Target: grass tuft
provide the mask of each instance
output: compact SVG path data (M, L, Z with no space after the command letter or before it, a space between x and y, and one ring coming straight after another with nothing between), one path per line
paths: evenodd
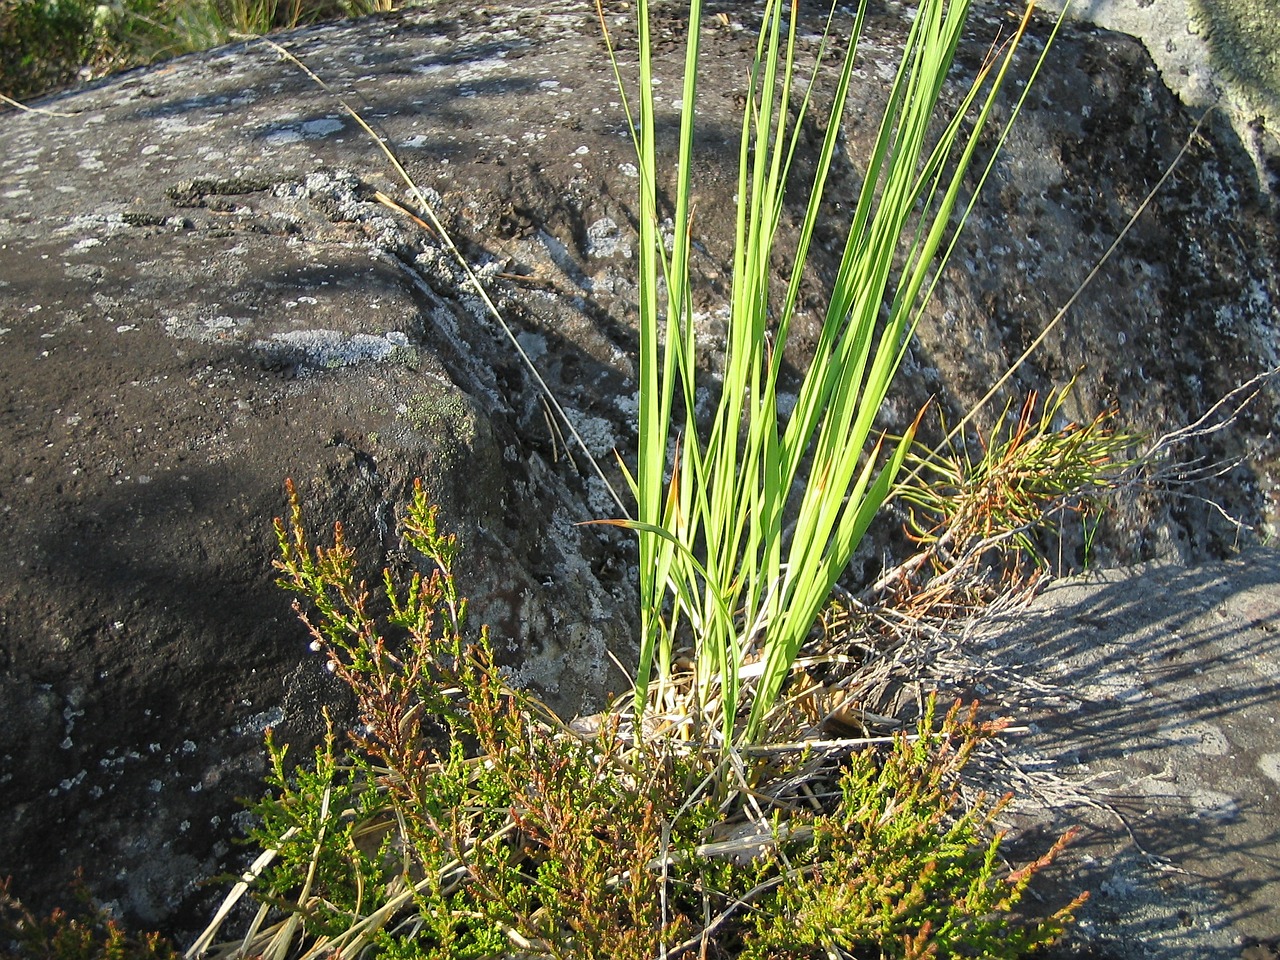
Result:
M966 0L922 0L913 18L856 205L846 226L847 244L832 287L813 359L802 375L794 407L780 402L784 358L808 251L840 133L867 5L859 3L844 41L837 38L835 7L826 25L820 61L833 49L836 74L812 181L801 185L803 212L794 249L780 250L780 227L801 129L812 108L818 70L802 78L796 52L799 9L768 1L746 90L739 152L738 211L728 329L720 378L704 378L693 323L691 180L695 139L701 3L691 0L676 162L673 171L659 169L648 2L639 0L639 95L629 99L618 58L612 57L640 166L639 257L640 369L637 461L629 481L637 502L636 516L617 522L636 531L640 552L641 644L634 703L638 714L665 700L677 649L693 649L694 695L723 746L759 740L799 653L907 457L914 426L895 444L877 435L876 422L936 276L955 240L952 219L980 136L1028 21L1031 7L1013 37L990 56L950 117L942 112L943 93L969 9ZM667 250L659 192L673 179L673 244ZM777 256L790 261L785 284L775 282ZM698 401L704 391L712 397L708 411Z

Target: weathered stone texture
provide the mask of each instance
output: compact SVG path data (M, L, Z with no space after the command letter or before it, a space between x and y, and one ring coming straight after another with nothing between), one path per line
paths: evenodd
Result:
M9 112L0 125L0 459L5 523L0 539L0 704L9 724L0 753L0 847L22 890L44 898L82 862L101 894L148 923L200 903L190 883L220 863L237 795L255 792L265 724L302 743L316 734L320 704L343 708L271 578L270 517L282 511L281 479L293 476L317 529L341 518L373 566L394 546L395 510L420 475L467 546L465 584L515 672L567 711L624 684L605 651L627 658L634 600L623 538L577 522L613 513L605 490L553 424L528 372L436 240L378 195L413 209L413 199L337 100L260 42L178 59L38 104L68 116ZM592 5L555 2L480 8L444 17L425 11L302 30L280 38L371 122L433 201L597 458L632 449L635 166ZM1192 122L1163 86L1135 40L1068 26L1042 75L924 322L885 425L904 425L932 393L953 413L973 401L1065 302L1188 137ZM1228 128L1210 127L1112 261L1016 381L1020 389L1061 384L1082 367L1072 413L1087 416L1114 402L1129 425L1155 433L1191 420L1233 385L1276 363L1276 210ZM705 291L697 305L704 335L714 343L726 292L739 88L754 41L741 9L727 6L709 30L695 199ZM801 364L843 236L841 226L903 26L903 8L890 4L872 17L792 362ZM1199 500L1132 504L1098 543L1099 556L1203 555L1229 548L1236 531ZM1272 395L1201 452L1253 457L1206 494L1255 525L1277 517ZM661 124L675 124L679 23L662 24ZM1009 15L995 7L976 18L961 63L972 71ZM611 22L626 61L627 27Z

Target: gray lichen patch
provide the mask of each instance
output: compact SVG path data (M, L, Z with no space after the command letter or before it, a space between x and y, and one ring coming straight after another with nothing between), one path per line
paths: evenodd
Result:
M346 124L335 115L324 118L304 121L294 124L285 124L263 132L263 138L268 144L277 145L296 142L305 139L318 139L330 136L346 129Z
M339 331L310 329L274 334L270 339L254 341L251 348L269 364L319 370L330 370L366 362L386 360L411 347L408 337L399 331L380 336L361 333L346 335Z
M589 225L586 232L587 240L586 252L589 257L598 258L606 258L620 255L630 260L632 254L632 248L628 238L622 231L616 221L610 217L602 217Z

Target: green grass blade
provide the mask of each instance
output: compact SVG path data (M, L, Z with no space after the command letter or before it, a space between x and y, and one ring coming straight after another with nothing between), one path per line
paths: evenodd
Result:
M822 209L822 193L835 159L867 3L860 4L844 54L809 195L804 200L792 270L780 292L773 289L774 258L792 172L818 73L797 93L798 10L767 0L749 79L739 144L738 199L728 331L715 406L707 423L698 423L698 355L693 333L690 271L692 179L701 11L698 2L690 7L675 182L675 234L669 254L660 236L648 0L639 0L640 89L634 134L640 163L640 446L632 485L638 500L635 530L640 544L642 647L636 689L636 709L643 709L652 675L665 682L678 627L693 630L699 695L722 697L720 729L728 743L736 727L742 658L760 651L766 663L744 731L755 737L817 615L894 481L907 448L900 442L883 465L870 435L937 273L940 250L950 253L949 222L993 100L988 96L970 130L964 117L979 100L986 69L939 131L936 114L968 10L967 0L920 0L873 144L811 366L804 372L796 403L787 416L779 411L779 377L806 259ZM678 397L683 423L673 423ZM1009 58L994 79L1003 80Z

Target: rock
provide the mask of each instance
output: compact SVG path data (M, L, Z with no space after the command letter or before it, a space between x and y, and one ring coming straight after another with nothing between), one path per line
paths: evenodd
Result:
M95 891L135 921L184 931L203 921L211 894L194 884L227 863L239 796L257 792L266 725L303 751L318 737L321 706L346 710L272 580L270 519L283 509L282 478L296 479L314 530L342 519L373 575L395 545L395 513L419 475L465 544L464 584L514 672L569 714L627 686L607 652L628 661L635 603L625 537L579 521L617 514L604 487L550 416L529 373L444 249L408 215L422 212L342 104L261 42L186 57L38 103L51 113L8 113L0 130L0 465L6 482L0 560L0 701L11 726L0 753L3 869L35 905L58 899L73 867L84 865ZM303 29L279 38L373 123L440 211L513 329L597 459L633 449L634 162L592 6L517 2L440 17L429 10ZM901 428L934 393L955 413L974 401L1069 297L1189 136L1192 124L1133 39L1068 25L1022 116L922 326L884 424ZM1228 125L1198 139L1137 227L1015 383L1020 390L1061 384L1084 365L1071 402L1076 416L1118 403L1124 422L1155 434L1193 420L1238 382L1276 364L1276 210ZM717 336L732 221L738 90L755 35L736 6L709 27L696 203L705 293L696 305L707 338ZM837 210L858 187L858 168L905 19L893 3L872 15L799 331L789 361L801 365L843 237ZM1143 498L1125 508L1095 547L1100 559L1215 555L1231 548L1239 532L1201 500ZM1233 428L1189 449L1189 455L1252 457L1228 475L1193 489L1259 529L1277 519L1275 396L1268 393ZM972 71L1008 15L994 7L976 16L959 62ZM678 20L664 18L657 30L668 98L681 57ZM808 57L817 47L816 18L802 40ZM610 23L627 59L627 26ZM1031 41L1018 69L1026 76L1038 41Z
M1168 87L1192 110L1222 109L1256 162L1260 176L1273 192L1280 188L1280 57L1280 20L1267 0L1088 0L1068 5L1068 16L1141 38ZM1049 0L1048 7L1060 11L1060 0Z
M1280 551L1255 548L1230 561L1190 567L1165 563L1056 582L1027 609L995 618L973 634L972 652L984 666L970 679L987 689L986 708L1012 718L1023 732L1008 735L1005 757L1026 774L1013 782L996 773L995 789L1017 788L1011 823L1039 838L1075 823L1084 828L1037 892L1053 902L1066 902L1083 888L1092 893L1076 931L1054 956L1078 956L1085 947L1114 960L1236 960L1243 945L1254 943L1254 957L1280 930L1280 906L1275 895L1280 879L1280 731L1276 729L1275 704L1280 693Z

